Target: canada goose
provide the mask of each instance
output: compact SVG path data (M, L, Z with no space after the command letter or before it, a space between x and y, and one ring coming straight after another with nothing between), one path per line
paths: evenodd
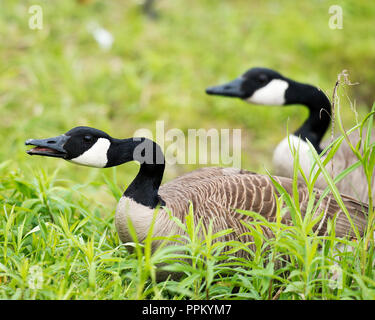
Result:
M160 186L165 166L163 153L158 144L145 138L115 139L104 132L90 127L77 127L57 137L39 140L29 139L24 144L36 146L26 152L30 155L36 155L61 158L80 165L102 168L112 167L131 161L140 161L140 169L136 177L125 191L117 206L115 217L115 225L121 241L125 243L132 240L128 227L128 217L133 222L139 241L143 241L146 237L155 210L160 204L154 227L154 236L165 236L183 233L170 218L166 208L182 221L188 212L190 203L193 205L196 224L201 218L206 231L211 220L214 233L226 229L232 229L234 232L221 238L222 241L234 239L246 242L251 241L251 237L244 232L248 231L240 221L252 221L251 217L238 213L235 209L251 210L259 213L271 221L275 220L276 200L273 194L276 190L269 177L243 170L231 168L204 168L188 173ZM320 204L317 214L324 212L324 218L315 229L320 234L325 234L327 221L337 213L336 226L336 236L341 237L355 235L346 216L340 209L333 197L327 195ZM366 207L347 196L341 196L361 236L366 228ZM308 190L302 183L298 187L301 210L304 215L308 204ZM292 180L284 177L274 178L292 195ZM291 223L291 215L286 212L281 221L287 224ZM316 190L316 203L321 195L322 191ZM263 230L267 236L272 236L269 230ZM153 243L156 247L161 244L157 241Z
M273 70L265 68L252 68L238 78L226 84L212 87L206 89L207 94L240 98L249 103L264 105L275 105L280 106L296 104L305 105L309 110L309 116L299 129L281 141L274 151L273 156L274 174L293 178L293 157L290 151L289 142L297 148L299 147L299 154L300 164L306 175L309 174L313 159L306 141L309 140L319 154L322 150L321 141L329 126L331 119L331 104L324 92L312 85L297 82L285 77ZM368 191L366 178L362 166L353 171L336 185L341 193L350 195L363 202L368 203ZM326 168L333 178L351 165L358 161L347 143L343 142L330 163ZM325 179L320 175L314 187L323 188L327 186ZM354 146L359 139L359 132L354 132L349 137ZM375 184L373 179L373 189L374 191Z

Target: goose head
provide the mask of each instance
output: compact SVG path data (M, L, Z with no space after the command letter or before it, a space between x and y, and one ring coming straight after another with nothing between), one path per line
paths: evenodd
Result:
M25 142L26 145L36 146L26 152L30 155L36 155L50 157L61 158L79 165L100 168L105 168L115 166L132 161L138 161L146 169L153 171L157 167L164 168L165 161L163 153L159 145L147 138L137 137L125 139L115 139L99 129L81 126L74 128L59 136L45 139L30 139Z
M279 73L270 69L256 67L249 70L239 77L228 83L211 87L206 89L206 93L212 95L218 95L232 97L236 97L250 103L262 105L283 105L288 103L286 93L291 84L290 80L284 77Z
M30 155L37 155L41 156L61 158L75 163L81 165L101 168L109 166L110 162L108 158L109 152L115 141L109 135L102 131L94 128L86 127L76 127L59 136L45 139L30 139L25 142L26 145L36 146L26 152Z
M76 127L59 136L45 139L29 139L24 144L35 146L26 152L30 155L36 155L49 157L60 158L80 165L99 168L106 168L119 165L132 161L138 161L140 164L140 169L136 177L123 194L143 205L154 208L159 204L164 205L164 202L157 193L162 180L165 166L165 161L163 153L159 145L153 141L146 138L139 138L117 139L113 138L103 131L94 128L86 127Z
M249 103L261 105L272 105L279 106L295 104L301 104L306 106L313 111L320 111L323 107L330 116L331 112L331 106L329 100L325 94L317 87L292 80L271 69L260 67L255 67L247 71L239 77L225 84L220 85L207 88L206 93L211 95L215 95L239 98Z
M228 83L212 87L206 89L206 94L240 98L249 103L261 105L270 105L281 106L295 104L305 105L309 110L309 116L302 126L294 132L294 135L303 139L310 141L318 152L321 152L320 143L322 138L329 126L331 113L331 105L329 100L322 90L312 85L298 82L288 78L271 69L255 67L249 70L236 79Z

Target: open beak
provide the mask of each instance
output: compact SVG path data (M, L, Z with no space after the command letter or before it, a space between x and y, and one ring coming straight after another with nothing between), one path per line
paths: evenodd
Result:
M30 139L25 142L25 145L32 145L36 147L26 151L30 155L39 155L44 156L61 158L65 158L67 154L64 148L63 149L64 145L69 138L70 137L63 134L59 136L51 138L45 139Z
M242 89L243 80L242 77L241 77L222 85L207 88L205 93L212 95L216 95L227 96L232 97L245 98L245 93Z

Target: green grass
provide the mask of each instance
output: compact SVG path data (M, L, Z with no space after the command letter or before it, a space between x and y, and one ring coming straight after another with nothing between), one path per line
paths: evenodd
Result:
M276 221L271 223L256 213L242 212L253 216L254 222L246 225L256 247L254 252L249 250L245 244L236 241L215 243L215 239L231 231L227 230L212 235L211 227L194 223L192 208L188 214L185 223L174 219L178 226L186 231L186 237L164 239L175 242L174 246L161 246L155 253L151 253L152 227L143 245L134 238L133 253L120 244L113 226L113 213L103 216L102 212L105 208L97 205L92 209L92 204L84 195L85 186L57 180L58 172L48 174L39 169L28 182L20 171L4 175L1 192L3 205L1 222L2 226L0 261L0 297L8 299L220 299L375 299L375 276L373 270L374 245L371 239L375 226L371 225L365 236L357 241L335 238L334 221L329 221L328 236L317 236L312 227L319 225L319 219L313 219L315 210L312 205L303 218L298 206L298 198L290 196L281 188ZM155 272L159 270L182 273L182 278L177 281L170 279L157 282ZM283 201L290 208L294 223L291 227L281 224L281 218L286 208L282 207ZM243 249L250 253L251 259L235 258L230 254ZM271 239L266 238L262 231L264 227L271 229L275 237ZM331 192L340 199L335 187L331 184ZM119 190L108 184L116 195ZM372 221L374 213L370 209L369 216ZM2 172L7 168L6 162L1 168ZM337 271L338 281L332 278ZM336 248L341 243L341 249Z
M272 148L286 135L286 127L293 131L305 118L308 112L301 107L273 108L247 105L240 101L210 97L203 92L206 87L232 79L254 65L271 67L294 79L319 85L331 98L337 74L347 68L351 80L361 84L346 87L340 93L341 123L346 130L357 124L348 95L356 108L359 120L364 119L374 102L375 68L373 35L368 30L375 17L375 5L367 1L343 1L344 27L341 31L328 29L328 7L335 2L310 1L258 2L241 0L225 1L159 1L160 20L149 20L142 15L137 1L93 1L85 5L73 0L53 2L42 0L44 27L39 31L29 29L28 24L30 2L2 1L0 13L0 34L4 40L0 55L0 112L2 116L0 155L0 275L0 297L6 299L265 299L375 299L375 277L373 271L374 245L371 238L372 222L362 240L355 242L335 238L334 227L328 237L316 237L311 230L313 221L303 220L291 227L265 221L258 216L249 228L257 246L252 259L247 261L227 257L222 245L211 243L214 236L206 229L207 239L198 238L200 225L187 225L189 237L186 244L178 243L180 252L165 247L151 256L149 240L131 253L119 243L113 220L116 201L136 174L139 165L131 164L115 169L101 170L75 166L66 162L26 156L24 142L27 138L40 138L58 135L78 125L87 125L99 128L118 138L130 137L140 127L155 132L155 120L165 120L166 129L179 128L186 133L189 128L242 128L242 167L260 173L271 171ZM102 51L86 28L93 20L113 33L115 40L112 50ZM183 280L155 282L156 264L169 261L165 269L185 272ZM364 140L365 153L357 154L370 179L374 163L373 145ZM198 165L167 165L165 181L196 168ZM274 230L275 239L266 239L260 231L262 224ZM329 278L338 266L342 276L339 286ZM334 249L337 242L352 247L351 252L339 252ZM279 268L273 268L285 255L291 258ZM243 249L241 243L230 243L234 250ZM179 258L192 258L193 268ZM339 197L332 183L331 190Z

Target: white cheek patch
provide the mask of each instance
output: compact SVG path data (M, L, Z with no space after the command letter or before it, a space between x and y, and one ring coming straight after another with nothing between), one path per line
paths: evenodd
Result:
M286 81L279 79L274 79L265 86L255 91L252 96L246 99L246 101L251 103L263 105L284 105L285 101L285 93L289 85Z
M86 166L102 168L107 164L108 160L107 156L107 152L110 146L110 141L107 139L103 138L99 138L95 144L81 155L77 157L70 160L71 161L77 164Z

